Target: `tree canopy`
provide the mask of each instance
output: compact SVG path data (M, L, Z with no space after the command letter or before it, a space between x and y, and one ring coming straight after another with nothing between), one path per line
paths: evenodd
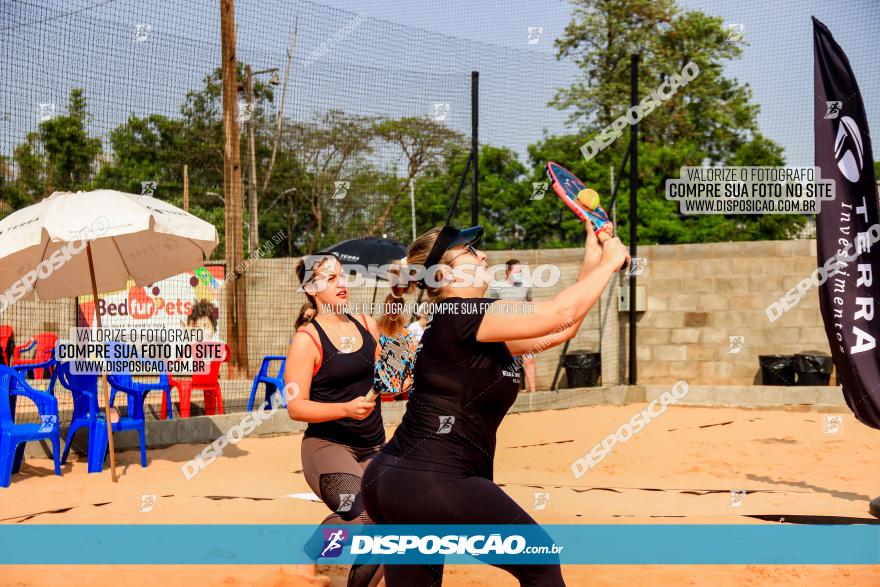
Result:
M791 215L762 216L680 215L676 203L665 200L665 180L678 177L681 166L720 165L784 165L783 149L760 132L750 87L724 75L724 64L742 54L741 44L728 42L721 18L682 9L672 0L574 0L571 21L556 42L557 57L575 62L579 74L568 87L559 88L550 105L570 113L568 131L534 138L523 155L498 145L480 145L479 218L486 228L483 246L492 249L576 247L583 237L580 222L549 191L544 198L532 197L536 186L545 183L544 164L553 160L569 168L603 195L603 202L609 205L611 169L617 176L630 139L627 131L589 161L582 156L580 147L630 108L630 54L640 53L639 97L646 96L692 61L699 67L699 74L641 120L639 133L638 241L642 244L793 238L802 230L806 217ZM444 223L469 157L469 139L428 117L365 116L334 109L313 113L308 119L276 118L274 88L255 78L253 119L260 234L267 236L285 229L287 238L271 255L302 255L348 238L384 235L407 243L413 238L410 181L414 184L417 233ZM188 167L190 211L224 230L222 83L219 69L206 73L201 86L182 93L179 115L133 115L100 138L89 135L89 108L84 89L71 89L65 113L41 122L0 163L0 209L6 212L31 204L55 190L110 188L139 194L143 181L156 181L155 196L182 206L183 165ZM619 231L626 241L628 233L629 179L625 173L616 202ZM471 182L466 180L452 222L461 226L470 222ZM242 124L242 173L250 174L246 125ZM243 220L247 234L249 218L246 205Z

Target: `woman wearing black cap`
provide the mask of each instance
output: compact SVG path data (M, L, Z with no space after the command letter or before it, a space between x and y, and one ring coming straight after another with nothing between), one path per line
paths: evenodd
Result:
M434 303L434 313L422 337L415 364L413 393L401 425L365 471L362 488L367 512L377 524L533 524L537 523L492 480L497 428L519 392L519 371L513 358L540 347L546 349L574 337L586 314L629 255L617 237L600 246L588 222L585 254L578 280L550 300L529 303L524 314L522 303L485 298L486 280L466 278L486 268L486 255L472 246L482 233L482 226L459 231L451 227L435 228L415 240L407 251L407 265L425 267L425 278L418 284ZM387 587L441 585L443 565L384 565ZM501 565L495 565L514 575L523 586L551 587L564 585L559 565ZM397 285L399 294L410 288Z

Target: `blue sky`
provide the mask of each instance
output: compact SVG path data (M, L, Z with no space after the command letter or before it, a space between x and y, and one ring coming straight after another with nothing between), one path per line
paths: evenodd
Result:
M784 146L787 163L794 165L811 165L813 160L812 127L812 29L810 17L815 16L826 24L847 53L863 94L870 127L877 131L880 125L880 2L873 0L805 0L783 1L753 0L679 0L679 7L722 17L726 23L742 24L748 46L739 60L730 62L726 69L728 75L752 86L754 102L760 105L759 125L763 132ZM384 0L321 0L322 4L444 34L508 47L555 54L551 41L561 34L571 17L571 4L560 0L444 0L440 1ZM524 45L529 26L544 26L544 37L535 45Z

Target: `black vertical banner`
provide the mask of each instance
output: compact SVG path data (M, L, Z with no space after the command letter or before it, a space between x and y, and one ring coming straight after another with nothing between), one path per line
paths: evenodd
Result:
M821 178L834 180L836 198L831 201L823 201L817 219L817 249L819 267L842 251L850 260L819 287L820 307L834 362L847 404L860 422L880 430L880 350L878 346L880 315L876 308L880 285L880 232L877 194L870 137L862 97L847 58L824 24L813 17L814 47L814 86L815 164L821 171Z

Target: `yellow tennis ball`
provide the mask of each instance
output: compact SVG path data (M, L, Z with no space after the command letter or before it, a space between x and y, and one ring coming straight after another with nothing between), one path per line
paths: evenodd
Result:
M584 188L578 194L578 201L590 210L595 210L600 207L600 198L598 194L595 190L588 188Z

